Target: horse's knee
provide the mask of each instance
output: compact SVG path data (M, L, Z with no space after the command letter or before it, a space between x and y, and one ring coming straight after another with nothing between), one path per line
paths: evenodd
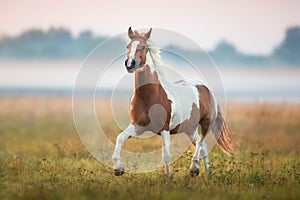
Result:
M200 145L200 153L202 157L209 155L208 154L206 145L203 141Z
M121 143L125 142L128 137L126 134L125 135L123 131L122 133L118 135L116 141L118 142L116 143Z

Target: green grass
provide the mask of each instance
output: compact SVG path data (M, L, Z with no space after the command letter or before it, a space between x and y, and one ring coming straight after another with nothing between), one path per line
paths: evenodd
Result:
M300 199L300 180L299 135L300 125L298 120L300 116L300 109L298 104L277 104L269 105L259 104L251 105L239 104L229 105L228 112L228 120L233 130L232 139L236 154L235 158L229 158L216 148L209 155L212 165L210 178L206 177L202 161L200 166L202 170L198 177L190 177L188 168L190 164L193 147L172 164L173 179L168 179L165 174L164 169L149 173L126 173L121 177L113 176L113 170L94 159L83 147L77 135L73 122L70 99L1 98L0 103L0 199L155 199ZM118 131L118 128L108 126L110 131ZM128 143L137 144L137 141L133 140ZM128 149L133 148L127 145Z

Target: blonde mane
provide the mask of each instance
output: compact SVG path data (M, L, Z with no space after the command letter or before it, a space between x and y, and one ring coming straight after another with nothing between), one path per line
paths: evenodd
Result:
M162 75L163 75L163 71L161 70L161 66L165 65L164 64L161 58L161 53L160 49L156 43L149 39L147 42L147 45L149 50L147 54L147 63L150 67L152 72L156 71L158 73Z

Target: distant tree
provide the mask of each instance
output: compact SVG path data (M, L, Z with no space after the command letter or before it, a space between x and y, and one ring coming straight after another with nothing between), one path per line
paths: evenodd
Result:
M48 39L52 39L56 41L63 42L69 42L73 40L71 39L73 39L70 31L64 28L50 28L48 32L46 34L48 37Z
M223 54L230 55L236 55L237 53L236 49L233 45L228 42L224 40L219 43L217 45L214 51L214 53L218 54L222 54L225 55Z
M300 65L300 27L292 27L288 29L287 29L285 38L283 42L276 48L273 54L273 57L278 60L286 64L293 65Z
M236 49L233 45L226 41L221 41L211 53L212 57L215 61L216 63L221 64L229 65L248 66L254 66L258 67L269 64L268 63L268 61L267 57L259 55L250 55L244 54L236 50Z
M94 38L93 33L91 31L87 30L82 32L81 32L78 37L78 40L81 41L92 41Z
M217 44L217 45L213 51L211 53L212 57L217 63L230 64L237 64L237 63L239 60L240 56L235 47L227 41L224 40Z
M25 31L18 37L19 41L26 42L41 41L46 39L46 35L42 30L36 29L33 29Z

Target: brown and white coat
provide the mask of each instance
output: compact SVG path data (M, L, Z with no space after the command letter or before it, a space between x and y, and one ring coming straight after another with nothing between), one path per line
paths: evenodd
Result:
M129 73L134 73L135 77L135 90L130 105L130 111L131 123L117 138L115 151L113 156L115 171L115 175L122 175L125 170L123 165L120 161L120 153L122 145L128 138L137 136L146 131L151 131L162 136L163 148L163 159L165 162L168 176L171 176L170 165L170 134L174 134L183 132L187 134L196 148L190 168L190 172L192 176L199 174L199 169L198 162L200 153L203 158L206 170L208 170L209 165L205 141L205 137L210 130L213 132L220 146L226 153L231 154L231 148L228 142L229 131L214 97L208 87L203 84L199 81L194 80L190 81L183 80L175 83L170 83L162 71L163 65L160 59L159 50L152 48L149 44L149 38L151 34L151 28L149 32L139 34L137 31L133 32L130 27L127 34L131 40L127 47L128 49L127 58L125 65ZM199 124L202 128L199 136L198 131Z

